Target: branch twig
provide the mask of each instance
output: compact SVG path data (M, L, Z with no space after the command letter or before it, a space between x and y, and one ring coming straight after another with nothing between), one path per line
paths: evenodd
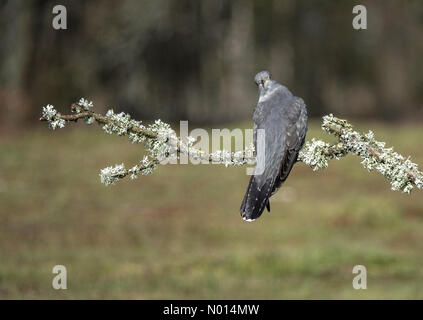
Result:
M221 150L209 153L193 147L194 138L186 143L176 136L175 131L167 124L159 120L149 126L145 126L139 121L134 120L127 114L123 113L115 114L111 109L104 116L91 111L93 104L84 99L70 106L73 114L67 115L61 115L50 104L43 108L43 114L40 120L47 121L52 129L63 128L66 122L75 122L81 119L90 124L95 121L103 126L103 130L110 134L127 135L133 143L143 143L150 156L144 156L140 163L127 170L123 164L103 169L100 174L101 180L105 185L113 184L127 176L133 179L140 174L151 174L158 165L170 159L179 159L181 154L185 154L191 159L200 160L204 163L220 163L226 166L251 164L255 163L254 149L252 145L244 150L233 152ZM330 144L320 140L313 139L305 144L299 155L298 160L308 165L314 170L326 168L330 159L339 159L349 153L355 154L363 159L362 164L368 170L377 170L391 182L391 189L409 193L414 187L423 189L423 173L418 170L418 166L408 158L406 159L391 148L385 148L385 143L376 141L371 131L364 135L353 130L353 126L343 119L336 118L332 114L323 117L322 129L338 138L336 143Z

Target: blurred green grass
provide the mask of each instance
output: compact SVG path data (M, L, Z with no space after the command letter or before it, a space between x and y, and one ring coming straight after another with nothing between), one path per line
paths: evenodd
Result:
M328 169L316 173L302 164L297 164L283 188L272 199L272 210L254 223L243 223L238 211L248 180L244 168L229 168L200 165L162 166L152 175L106 187L99 183L98 171L103 167L123 162L128 166L138 161L142 147L130 144L125 138L104 135L99 128L69 128L55 132L39 127L18 136L0 136L0 299L26 298L81 299L105 298L176 299L192 298L203 299L231 298L254 299L338 298L342 299L423 298L423 192L415 191L410 196L391 191L388 183L378 173L367 173L354 156L331 162ZM423 166L423 151L421 147L423 128L418 125L391 126L378 123L362 123L359 129L375 131L377 137L404 155L412 155L414 161ZM68 271L68 290L52 290L53 265L64 264ZM368 290L352 289L353 267L359 264L367 266ZM311 122L308 137L327 137L319 128L319 122Z

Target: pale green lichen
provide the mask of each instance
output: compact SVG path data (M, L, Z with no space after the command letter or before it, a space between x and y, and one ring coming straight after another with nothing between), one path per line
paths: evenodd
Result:
M88 111L93 107L93 102L91 101L86 100L85 98L81 98L77 103L83 110ZM76 112L79 113L82 111L78 109L77 108Z
M58 128L64 128L65 126L65 120L61 119L61 115L52 105L48 104L47 106L43 107L42 112L42 117L46 119L48 121L50 128L54 130Z
M122 163L123 164L107 167L105 168L100 171L100 178L101 182L107 186L107 185L111 185L116 183L120 178L126 174L126 170L124 164Z
M323 169L328 167L328 161L331 159L325 153L325 151L331 145L320 140L317 140L313 138L311 142L306 142L299 154L298 159L300 161L311 167L315 171L319 169Z

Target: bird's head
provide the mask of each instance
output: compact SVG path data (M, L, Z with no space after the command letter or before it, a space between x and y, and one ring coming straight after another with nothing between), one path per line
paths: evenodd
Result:
M259 88L260 88L264 87L266 83L270 80L271 80L271 77L270 72L266 71L262 71L258 73L257 73L254 78L254 81Z

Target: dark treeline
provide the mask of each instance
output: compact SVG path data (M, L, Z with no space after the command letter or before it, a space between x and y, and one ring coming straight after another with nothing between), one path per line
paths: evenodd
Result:
M423 1L364 1L367 8L368 29L356 31L352 27L352 9L357 1L280 1L158 0L150 1L122 0L60 1L67 9L69 29L59 31L52 29L52 9L57 1L2 0L0 4L0 30L1 34L0 55L0 121L2 126L14 127L24 121L34 123L42 106L50 102L62 111L68 110L70 103L81 97L93 100L98 107L106 106L129 112L141 119L161 118L167 121L187 119L199 123L213 123L243 120L250 117L257 97L253 77L258 70L269 69L274 77L306 101L312 116L319 116L331 112L344 117L368 117L389 120L423 117Z

